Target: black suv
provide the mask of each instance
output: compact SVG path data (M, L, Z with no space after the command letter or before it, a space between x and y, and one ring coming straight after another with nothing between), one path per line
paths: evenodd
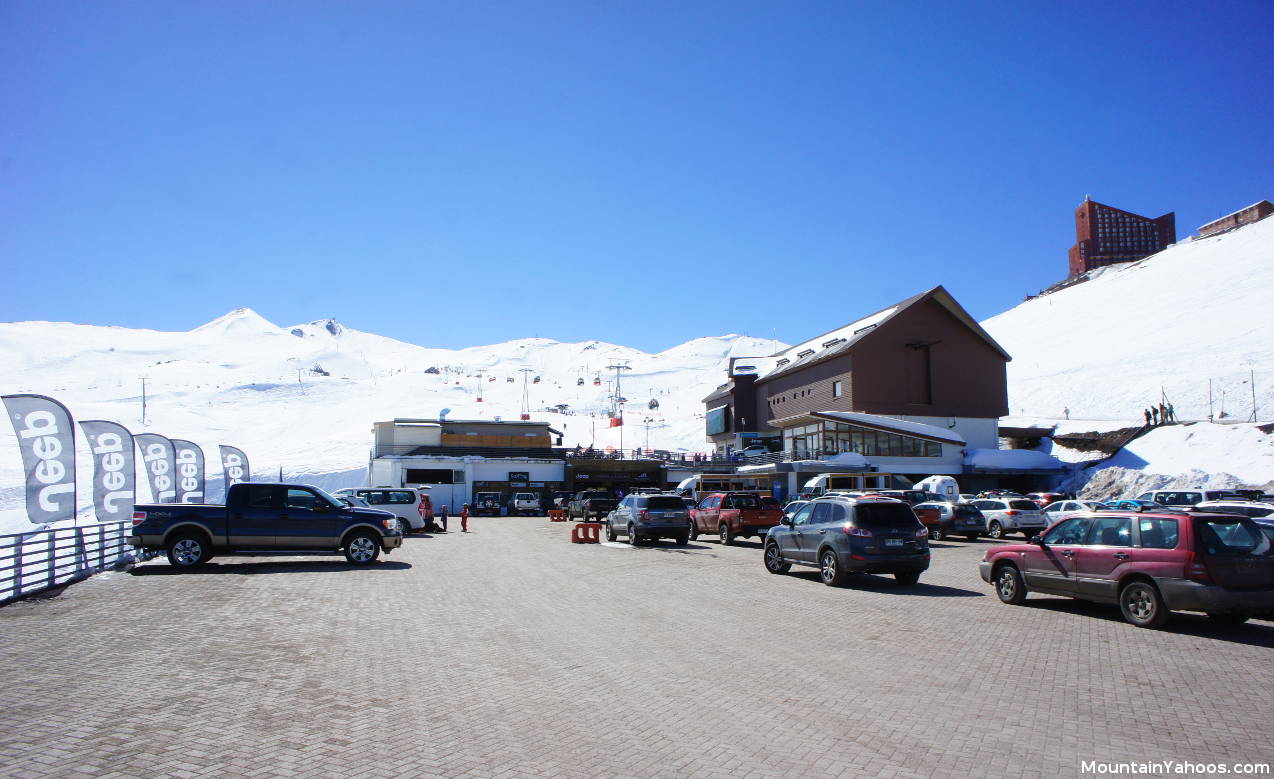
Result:
M857 573L891 573L900 584L914 584L930 565L929 533L908 504L891 498L840 496L827 496L800 507L790 518L785 517L780 525L769 530L764 543L764 565L773 574L787 573L793 564L818 567L822 581L830 587L845 584L849 575Z

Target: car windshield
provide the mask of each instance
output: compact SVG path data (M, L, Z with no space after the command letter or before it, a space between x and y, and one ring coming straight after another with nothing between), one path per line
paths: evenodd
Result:
M879 503L859 503L854 508L855 517L854 524L861 527L870 528L912 528L917 526L917 520L911 508L907 504L883 502Z
M1039 509L1038 505L1028 500L1019 499L1008 501L1010 508L1018 510L1037 510Z
M1249 520L1233 520L1213 519L1198 522L1200 538L1208 554L1215 556L1271 556L1271 540L1259 530L1258 526Z

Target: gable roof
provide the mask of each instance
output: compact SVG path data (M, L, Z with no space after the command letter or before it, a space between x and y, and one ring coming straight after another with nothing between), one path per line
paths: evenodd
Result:
M941 306L1009 362L1012 358L940 284L923 293L913 296L842 327L791 347L766 358L757 358L758 383L816 364L848 352L857 347L860 342L872 336L879 327L909 309L926 301L931 300ZM731 361L732 372L737 362L746 358L736 358Z

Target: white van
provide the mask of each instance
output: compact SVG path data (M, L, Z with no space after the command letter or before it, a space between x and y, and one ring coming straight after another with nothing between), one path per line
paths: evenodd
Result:
M942 496L945 501L955 503L961 501L959 486L954 477L943 475L932 475L917 482L913 488Z

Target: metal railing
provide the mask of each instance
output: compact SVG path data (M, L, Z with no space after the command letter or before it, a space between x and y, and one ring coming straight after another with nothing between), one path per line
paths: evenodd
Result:
M88 577L95 573L146 558L124 541L132 528L131 520L32 531L27 533L0 535L0 604Z

